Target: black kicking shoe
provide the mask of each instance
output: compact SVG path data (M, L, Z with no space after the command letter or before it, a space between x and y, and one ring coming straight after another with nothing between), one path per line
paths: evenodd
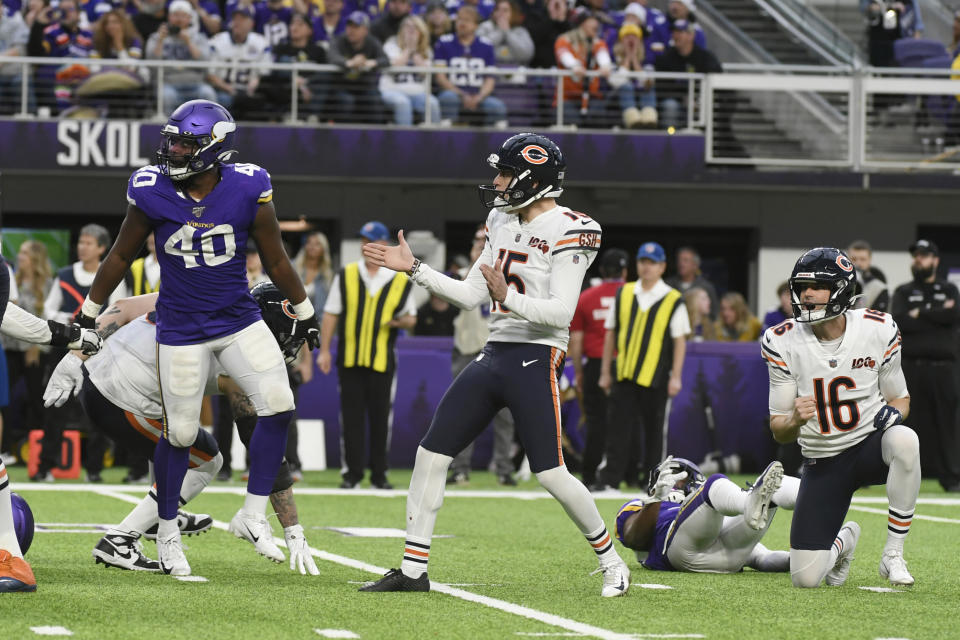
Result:
M384 480L379 482L373 481L371 483L374 488L386 490L391 490L395 488L388 480Z
M360 588L359 591L368 592L428 592L430 589L430 583L426 572L417 579L409 578L398 569L390 569L380 580L368 584Z

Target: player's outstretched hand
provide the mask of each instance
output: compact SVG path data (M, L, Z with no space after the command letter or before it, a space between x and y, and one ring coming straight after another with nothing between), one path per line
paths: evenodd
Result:
M493 267L485 264L480 264L480 270L485 279L491 298L498 302L504 302L508 289L504 274L502 270L502 262L498 258Z
M290 567L291 571L298 571L303 575L319 575L319 571L312 556L309 546L305 538L302 525L297 524L284 529L284 536L290 557Z
M399 230L398 235L398 245L390 246L374 242L369 242L362 246L363 255L368 259L379 265L398 272L407 272L413 267L414 261L413 253L404 238L403 230Z
M44 406L48 408L52 406L60 407L69 399L71 395L76 396L80 391L83 381L83 377L81 367L83 363L80 358L72 353L67 353L61 360L51 375L43 396Z

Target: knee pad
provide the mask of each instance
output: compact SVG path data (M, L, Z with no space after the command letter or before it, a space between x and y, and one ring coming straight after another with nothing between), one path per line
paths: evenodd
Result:
M276 340L263 321L253 325L253 330L243 333L238 340L241 351L244 357L256 372L264 372L276 366L284 366L284 360Z
M192 446L196 441L199 430L199 422L195 420L191 422L185 421L178 421L173 417L168 415L166 423L166 437L172 446L180 448L187 448Z
M919 439L915 431L905 425L895 425L888 428L883 435L882 446L884 453L885 462L889 465L894 458L901 460L907 465L911 467L919 462Z
M260 389L265 407L269 413L263 415L270 415L294 410L295 406L293 393L285 377L282 382L270 379L264 380Z
M201 379L200 375L201 369L201 354L194 350L184 350L176 349L170 354L169 369L170 377L167 381L167 389L173 394L179 396L194 396L202 389L206 381Z

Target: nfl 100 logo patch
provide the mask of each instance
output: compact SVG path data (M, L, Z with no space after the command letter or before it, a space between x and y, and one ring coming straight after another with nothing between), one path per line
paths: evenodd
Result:
M205 206L195 206L192 210L193 215L197 218L201 217L205 209Z

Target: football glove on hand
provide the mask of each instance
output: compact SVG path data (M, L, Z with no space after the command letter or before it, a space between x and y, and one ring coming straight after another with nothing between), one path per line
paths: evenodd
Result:
M672 464L672 456L668 456L658 467L659 474L653 489L653 495L654 499L662 501L677 501L675 500L669 500L670 494L674 492L675 486L678 482L687 478L687 472L681 470Z
M83 381L83 376L81 368L83 363L80 358L69 352L61 360L51 375L43 396L44 406L48 408L52 406L60 407L69 399L71 395L76 396L80 391Z
M81 311L76 316L74 320L74 325L86 329L95 329L96 318L88 316Z
M319 571L316 565L304 535L302 526L298 524L284 528L284 537L290 556L290 568L293 572L299 570L302 575L319 575Z
M876 429L883 431L892 426L902 423L903 419L901 412L891 405L885 405L876 413L874 420L874 425Z
M297 319L294 330L293 337L305 340L311 350L320 348L320 328L318 315L315 314L304 320Z
M95 330L83 328L75 324L68 326L52 320L48 320L48 326L51 332L50 346L80 350L86 355L96 354L102 346L102 340Z

